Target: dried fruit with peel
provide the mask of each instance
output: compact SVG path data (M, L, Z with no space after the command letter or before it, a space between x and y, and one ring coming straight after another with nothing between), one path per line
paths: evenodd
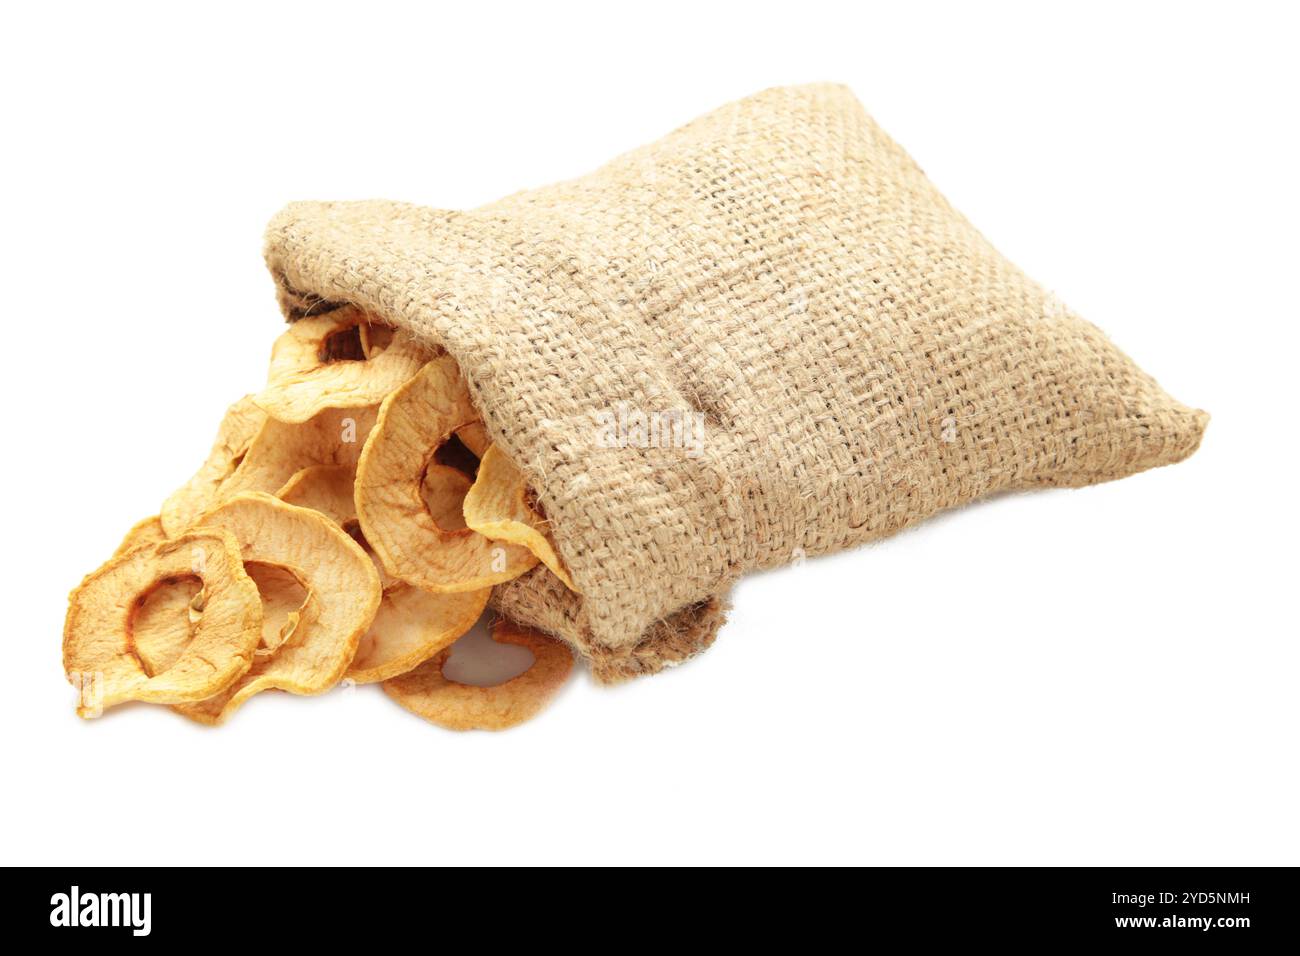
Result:
M252 396L246 396L228 408L206 461L189 481L169 497L162 506L159 518L163 529L168 537L174 537L191 527L197 518L216 503L219 490L237 469L267 419L265 413L253 403Z
M469 630L481 615L492 589L449 594L433 594L381 574L383 589L381 604L370 627L363 636L346 677L358 683L373 683L401 674L421 664ZM351 470L343 466L315 466L299 472L280 490L280 499L321 512L357 538L363 549L369 546L356 527ZM460 502L469 486L469 479L455 469L433 465L426 480L430 498L444 504L441 511L449 517L459 516Z
M308 590L295 572L284 566L247 560L244 567L257 586L263 609L263 622L261 638L255 653L255 660L267 658L298 640L319 617L320 603L315 593Z
M372 320L359 325L362 352L365 359L373 359L391 345L397 330L393 326L377 321Z
M421 481L421 496L430 515L437 526L444 531L457 531L467 527L464 516L464 500L472 485L470 478L460 470L450 466L430 462Z
M572 669L573 657L568 645L500 617L493 624L491 634L494 641L522 646L533 652L534 662L523 674L496 686L482 687L457 683L444 676L443 670L452 649L446 649L413 671L383 682L384 691L404 708L437 725L454 730L502 730L525 722L540 712L566 681Z
M371 627L363 637L346 676L357 683L375 683L403 674L422 664L452 644L473 627L484 611L492 589L446 594L431 593L402 582L394 582L384 590L382 603Z
M317 606L301 615L290 635L270 654L256 659L250 669L232 685L211 698L177 708L180 712L200 722L214 724L224 721L244 702L260 691L274 688L305 695L325 692L342 678L356 651L360 638L372 622L380 601L380 580L373 563L358 544L329 519L315 511L290 505L266 494L244 492L204 516L203 527L227 530L238 540L244 561L261 563L290 571Z
M486 438L486 433L482 431L482 424L476 422L456 430L449 439L440 446L435 454L435 460L437 464L454 468L472 480L476 474L482 453L490 442Z
M355 518L355 507L353 495L355 468L347 465L312 465L297 471L277 492L277 496L288 503L320 512L342 527Z
M455 430L455 435L474 456L481 459L491 443L485 427L481 421L474 421Z
M322 316L299 319L281 336L273 350L267 386L253 401L274 419L291 424L307 421L326 408L352 408L378 404L385 396L416 374L432 353L407 332L393 332L388 343L382 346L369 334L370 324L360 311L348 307ZM368 330L357 338L354 348L331 348L331 344L352 330Z
M194 626L201 617L203 604L202 583L196 576L189 575L163 580L139 602L132 615L131 628L134 650L149 675L157 674L172 666L192 640ZM318 612L318 603L289 570L272 565L249 561L244 564L244 569L256 585L262 607L261 637L254 651L254 660L268 656L293 639L301 622L313 620Z
M521 473L497 445L491 445L482 457L476 479L464 500L464 515L467 526L494 540L509 542L526 547L572 591L578 591L566 567L559 557L549 536L548 523L530 501L528 488Z
M359 360L366 358L366 335L362 330L367 324L362 313L353 307L344 307L322 314L307 316L294 321L277 338L272 346L267 379L267 384L309 371L333 361Z
M243 492L277 493L295 474L305 468L317 465L339 465L354 469L375 420L377 408L372 406L352 409L326 409L307 422L292 425L268 418L250 445L239 466L220 487L214 502L219 503Z
M421 492L425 477L438 449L456 429L479 419L454 361L446 355L429 362L420 373L386 398L359 460L354 499L362 531L389 574L426 590L443 593L476 590L514 578L537 564L537 558L524 547L490 540L471 529L444 529L437 524Z
M151 516L138 522L129 529L114 552L113 557L119 556L141 546L158 544L168 538L159 516Z
M197 576L186 575L162 580L139 601L132 614L130 625L133 649L147 673L152 676L165 671L175 663L191 642L195 625L201 618L205 599L202 582Z
M249 669L261 632L262 612L256 586L244 569L236 537L221 529L205 529L148 547L139 547L115 558L87 577L71 595L64 633L63 663L70 680L81 680L83 699L78 713L92 717L98 710L131 700L176 704L204 699L222 691ZM193 577L202 582L202 590L188 601L195 613L193 628L180 652L161 669L151 670L136 651L132 627L134 614L155 589L172 579ZM88 700L84 689L95 687L95 699Z

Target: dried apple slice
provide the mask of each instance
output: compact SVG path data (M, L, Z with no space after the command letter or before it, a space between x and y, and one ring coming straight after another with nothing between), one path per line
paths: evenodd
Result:
M257 586L263 607L263 622L261 638L255 653L255 660L271 657L280 650L296 642L319 617L320 607L316 594L308 590L296 573L287 567L247 560L244 567Z
M299 470L316 465L338 465L354 469L376 417L377 406L346 409L326 409L307 422L292 425L268 418L252 442L238 467L220 487L213 503L219 503L243 492L277 493Z
M341 526L356 518L353 491L356 468L345 465L314 465L302 469L293 475L277 493L277 497L288 503L320 512Z
M447 529L439 527L423 497L422 484L437 451L455 430L478 419L454 360L444 355L425 365L421 372L386 398L359 460L354 498L361 529L389 574L426 590L442 593L476 590L514 578L536 564L538 559L524 547L492 541L469 529Z
M494 540L508 542L526 547L572 591L578 591L567 569L559 557L549 536L548 523L529 500L528 489L521 473L496 445L491 445L482 456L476 480L464 499L464 516L467 526Z
M457 468L430 462L421 483L421 496L429 513L437 527L445 531L457 531L467 527L464 516L464 500L472 484L471 479Z
M383 682L384 691L405 709L444 728L456 730L502 730L525 722L540 712L566 681L572 669L573 656L566 644L499 617L492 625L492 639L501 643L523 646L532 652L535 660L526 672L497 686L481 687L457 683L444 676L443 669L451 653L448 648L414 670Z
M492 589L450 594L434 594L393 579L384 579L382 600L373 623L361 640L346 677L358 683L372 683L390 678L416 667L468 631L481 615ZM363 536L354 530L356 524L351 470L343 466L315 466L298 472L280 491L280 499L319 511L359 538L363 549L368 546ZM454 469L431 464L425 483L428 497L449 521L460 515L460 503L469 487L469 479Z
M312 370L330 362L366 359L365 343L367 336L363 329L367 325L363 313L354 307L342 307L327 313L305 317L293 322L273 342L268 370L267 384Z
M162 528L168 537L174 537L188 529L202 513L215 504L219 490L240 464L267 419L265 413L254 404L251 396L246 396L228 408L207 460L189 481L169 497L162 506L159 518Z
M255 660L251 668L231 686L211 698L177 708L181 713L203 723L220 724L255 693L274 688L305 695L324 693L341 679L354 656L361 637L372 622L380 602L380 579L372 562L358 544L329 519L314 511L290 505L266 494L244 492L204 516L203 527L227 530L238 540L244 561L262 563L289 570L319 605L313 619L303 614L290 640L284 641L272 654Z
M152 677L172 666L192 640L195 625L201 619L203 606L202 583L195 575L165 579L138 602L131 619L131 633L134 650L146 672ZM244 563L244 569L256 585L262 605L261 637L254 651L254 659L270 656L283 645L294 639L303 620L312 621L318 613L318 603L291 572L284 568L252 561Z
M370 629L362 639L347 676L358 683L371 683L386 680L412 670L449 646L473 627L485 609L491 589L449 594L433 594L401 582L396 582L385 590L380 608Z
M359 328L363 355L367 359L373 359L391 345L396 331L394 327L377 321L373 321L362 324Z
M331 348L331 344L350 330L370 329L366 316L354 309L346 308L323 316L300 319L284 332L273 349L270 372L266 388L254 398L255 403L274 419L288 423L306 422L325 408L354 408L378 404L384 397L417 373L432 352L403 330L392 334L390 343L382 346L366 332L357 339L355 349Z
M243 568L237 538L222 529L205 529L148 547L139 547L113 559L85 579L71 595L64 633L63 661L70 680L80 681L84 695L78 713L94 716L98 710L131 700L174 704L201 700L221 691L249 669L261 631L262 614L256 586ZM202 581L197 619L185 647L164 669L150 674L133 646L132 617L140 605L161 583L174 578L192 578ZM88 700L84 689L94 688L94 699Z
M476 474L482 453L490 442L486 438L481 423L475 422L454 431L451 437L439 447L435 455L435 460L437 464L454 468L469 478L471 482Z
M159 516L151 516L138 522L130 528L115 551L112 556L117 557L139 547L146 545L155 545L168 539Z
M195 626L201 618L205 600L202 589L202 582L197 576L188 575L162 580L137 602L130 621L132 646L146 672L152 677L172 667L192 641Z
M474 456L481 459L491 443L485 427L481 421L476 421L463 426L455 431L455 435Z

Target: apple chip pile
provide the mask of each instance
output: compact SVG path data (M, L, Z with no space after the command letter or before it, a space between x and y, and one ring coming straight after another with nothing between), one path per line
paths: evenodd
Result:
M89 718L128 700L164 704L198 723L220 725L254 695L269 689L314 696L344 683L379 683L400 706L444 728L500 730L525 722L545 707L573 669L567 645L503 618L491 622L492 640L526 647L535 657L527 672L486 688L452 681L442 673L454 643L483 617L492 588L540 565L576 591L520 472L489 438L454 360L350 307L296 321L274 344L266 388L229 407L206 461L152 516L133 525L112 557L72 591L64 632L64 670L79 692L78 713Z

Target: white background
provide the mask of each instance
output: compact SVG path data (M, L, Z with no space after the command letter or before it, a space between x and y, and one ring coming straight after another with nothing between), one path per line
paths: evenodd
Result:
M801 1L780 5L647 4L492 9L487 4L214 9L90 7L7 13L3 30L3 262L9 336L5 365L3 790L0 794L0 859L7 863L533 863L1256 864L1300 863L1296 614L1297 266L1296 25L1284 11L1246 5L825 5ZM1100 326L1177 397L1214 414L1201 451L1186 463L1092 489L1025 494L974 505L875 546L744 580L716 647L675 672L608 690L579 675L539 720L505 734L450 734L406 714L374 688L310 699L264 694L218 731L202 729L161 708L125 707L96 722L76 719L59 652L66 593L203 460L225 405L259 386L279 317L259 254L263 224L289 199L395 198L459 208L586 171L721 104L775 84L840 80L1002 251Z

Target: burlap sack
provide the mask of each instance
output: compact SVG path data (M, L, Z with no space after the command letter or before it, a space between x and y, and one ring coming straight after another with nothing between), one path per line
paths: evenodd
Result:
M492 436L521 467L535 489L582 596L571 594L543 567L498 590L496 605L511 616L570 640L605 681L655 671L707 647L723 619L724 594L741 573L857 545L989 492L1043 485L1086 485L1178 461L1196 450L1208 416L1176 402L1093 326L1072 313L1005 259L939 194L912 160L877 127L843 86L816 85L770 91L722 108L580 179L518 194L472 212L446 211L384 201L291 204L269 224L266 255L289 319L352 302L445 348L458 360Z

